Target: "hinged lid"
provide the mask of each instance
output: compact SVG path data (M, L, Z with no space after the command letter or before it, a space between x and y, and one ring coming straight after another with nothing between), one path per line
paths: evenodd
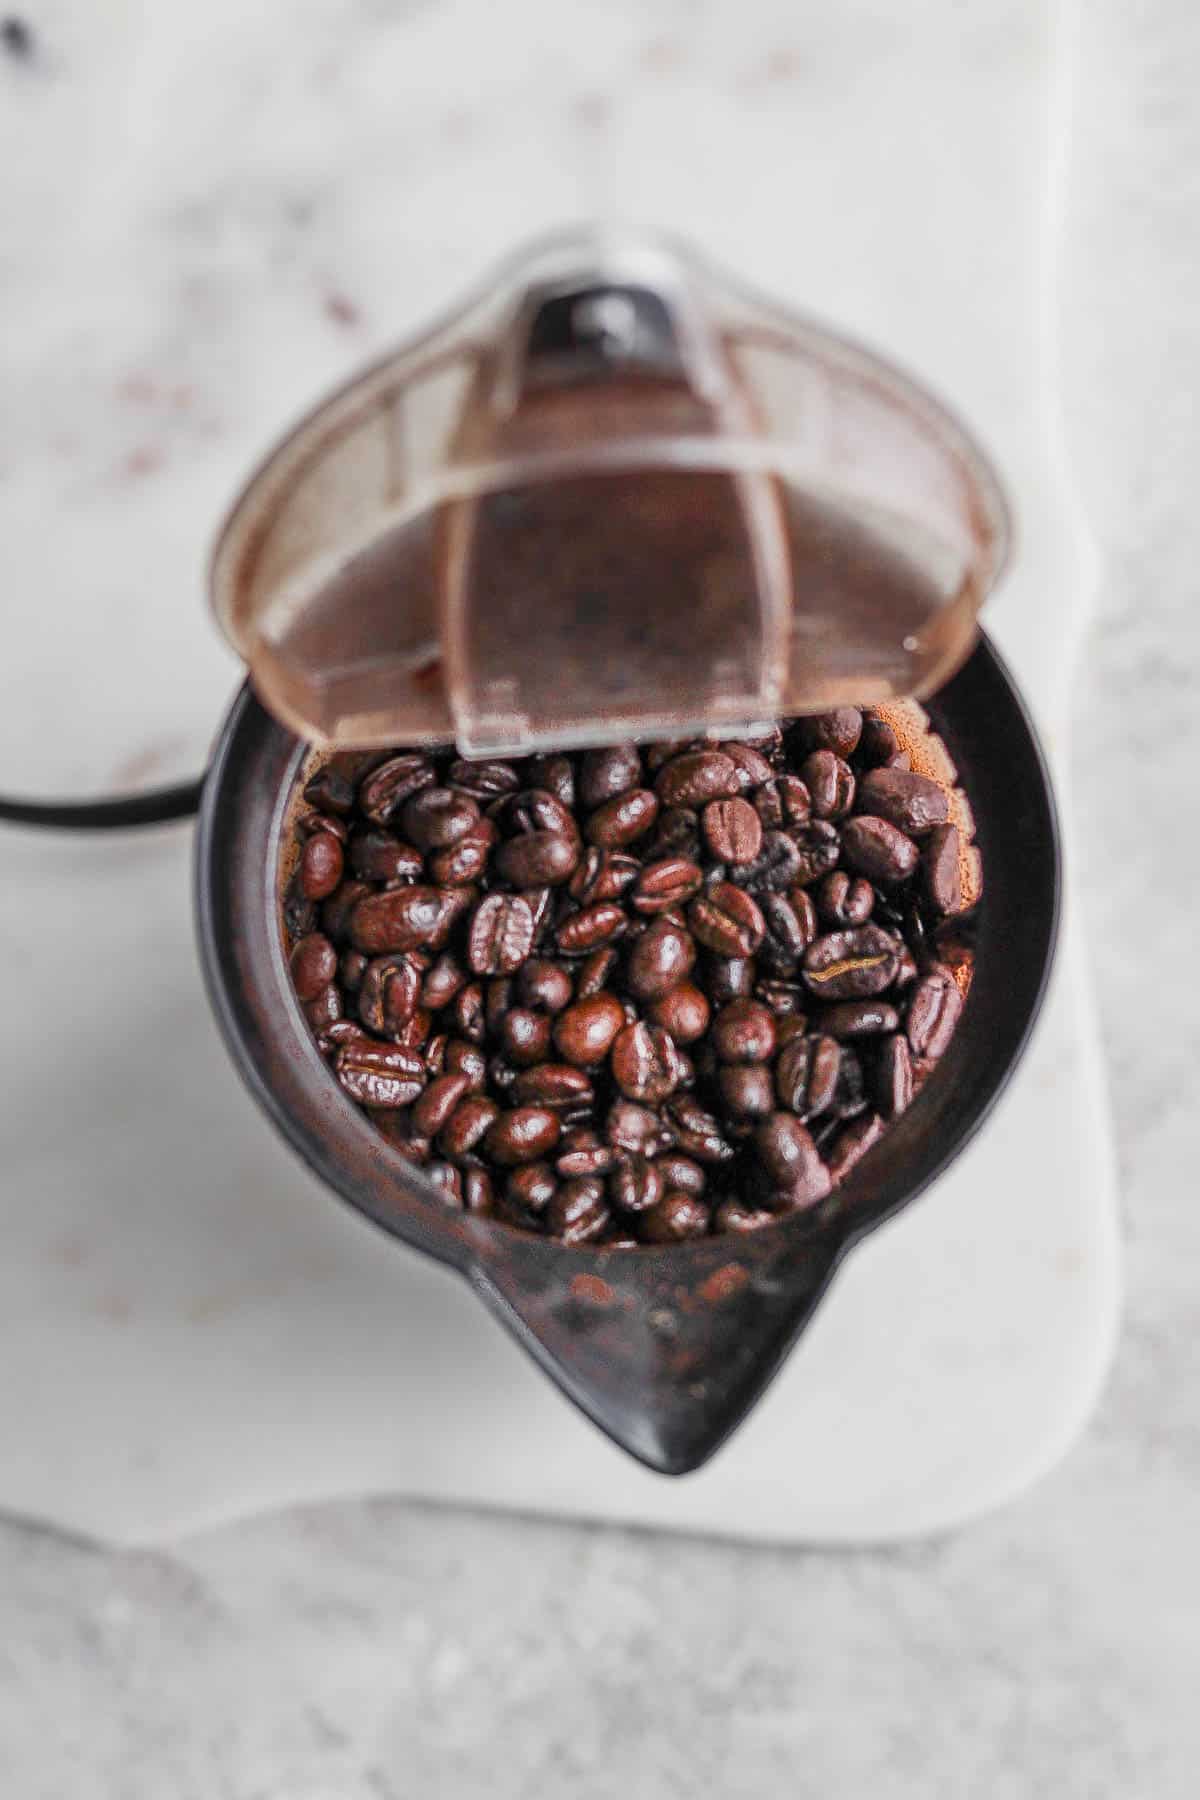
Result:
M789 713L931 691L967 653L977 612L1002 563L1008 534L1003 499L987 463L955 422L903 375L826 331L746 297L681 247L655 239L581 231L543 242L506 265L473 302L417 343L387 358L321 405L270 455L234 507L213 556L212 603L268 706L307 738L356 746L455 740L468 755L709 731L733 734Z

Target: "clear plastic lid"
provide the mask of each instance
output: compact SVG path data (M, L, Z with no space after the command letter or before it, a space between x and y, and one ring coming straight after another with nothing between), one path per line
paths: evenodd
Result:
M359 746L456 740L466 754L493 755L635 738L749 730L780 715L932 692L968 652L978 610L1004 562L1008 535L1005 502L987 461L957 423L906 376L826 330L749 297L684 248L664 240L592 231L561 235L514 257L460 312L328 398L273 451L236 503L213 555L212 604L270 710L314 741Z

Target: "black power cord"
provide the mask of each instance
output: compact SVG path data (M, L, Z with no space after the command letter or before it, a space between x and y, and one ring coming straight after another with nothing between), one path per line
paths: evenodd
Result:
M202 778L131 795L91 800L44 801L15 798L0 794L0 821L20 826L75 831L98 831L134 828L159 824L192 816L198 811L204 782Z

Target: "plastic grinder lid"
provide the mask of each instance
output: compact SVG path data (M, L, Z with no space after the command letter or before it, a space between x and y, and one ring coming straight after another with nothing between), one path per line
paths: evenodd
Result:
M512 260L456 315L330 397L269 455L236 504L214 551L212 605L267 706L305 738L356 747L456 740L465 754L490 755L709 731L731 735L787 714L932 691L968 653L978 609L1003 564L1008 536L1004 500L987 462L951 417L903 375L834 335L747 297L682 247L656 239L582 231L545 241Z

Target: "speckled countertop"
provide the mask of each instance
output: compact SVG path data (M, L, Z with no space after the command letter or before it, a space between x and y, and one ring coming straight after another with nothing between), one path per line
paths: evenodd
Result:
M102 1553L11 1522L0 1525L0 1783L21 1800L385 1800L401 1796L759 1795L792 1792L896 1800L1027 1800L1185 1800L1200 1768L1200 1624L1196 1540L1200 1463L1200 1216L1194 1202L1200 1056L1193 955L1200 838L1194 831L1200 653L1194 494L1200 463L1197 213L1200 145L1194 102L1200 19L1184 0L1090 6L1079 52L1078 125L1090 151L1071 190L1064 377L1076 422L1075 463L1106 561L1100 616L1086 648L1067 801L1077 830L1077 875L1093 945L1124 1185L1128 1296L1123 1342L1107 1395L1085 1440L1032 1495L952 1538L902 1550L831 1554L742 1549L600 1528L566 1527L377 1501L319 1507L191 1539L166 1554Z

